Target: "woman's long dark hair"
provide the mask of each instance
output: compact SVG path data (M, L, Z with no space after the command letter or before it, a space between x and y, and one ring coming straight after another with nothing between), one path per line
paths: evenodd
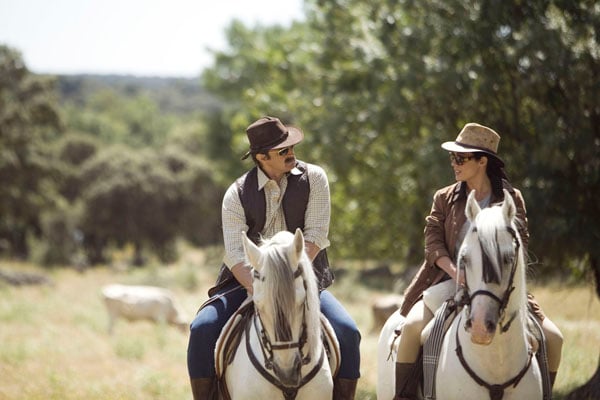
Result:
M506 173L504 169L504 163L498 158L490 154L483 152L475 152L474 155L477 160L484 156L487 157L488 161L487 165L486 172L491 183L491 188L494 195L499 199L503 199L504 195L503 188L504 188L503 181L510 182Z

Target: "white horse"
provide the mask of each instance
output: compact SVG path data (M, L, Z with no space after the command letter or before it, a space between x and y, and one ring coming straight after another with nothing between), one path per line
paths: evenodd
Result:
M404 322L404 318L397 309L386 321L380 333L377 350L377 384L376 391L378 400L392 400L395 395L395 368L398 342L399 337L395 332Z
M294 234L285 231L277 233L272 239L264 241L259 248L244 235L244 248L248 261L254 270L253 291L254 313L244 324L244 331L230 363L217 353L217 371L223 370L227 391L232 400L245 399L331 399L333 388L332 373L323 342L321 326L324 322L321 317L319 295L316 279L311 262L305 252L302 232L298 229ZM230 333L231 319L218 341ZM328 336L333 332L329 325Z
M510 194L505 191L503 205L480 209L473 193L468 196L466 214L471 226L459 251L458 264L460 273L465 275L466 304L453 321L443 339L434 385L436 399L447 400L491 399L495 400L532 399L542 399L543 394L541 373L529 339L527 324L528 318L525 276L525 260L516 224L516 207ZM394 331L403 324L404 318L397 310L386 322L381 332L378 345L378 372L377 397L381 400L393 400L395 387L395 367L398 338ZM423 331L426 336L432 323Z
M480 208L472 192L467 200L466 215L472 225L464 240L458 255L458 266L465 279L466 285L467 304L454 320L443 341L435 384L438 399L501 399L508 400L523 399L534 400L543 398L542 376L529 337L524 253L516 224L516 207L510 194L505 189L502 207Z

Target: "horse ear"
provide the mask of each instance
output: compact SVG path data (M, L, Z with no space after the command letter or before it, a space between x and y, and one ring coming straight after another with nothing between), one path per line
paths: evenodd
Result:
M304 238L302 232L300 228L297 228L294 235L294 247L296 254L299 260L301 254L304 250L305 243L304 242Z
M258 268L259 264L258 262L260 255L260 251L257 245L248 238L246 232L242 231L242 240L244 251L249 262L254 268Z
M472 223L476 220L475 219L481 210L477 201L475 197L475 190L472 190L469 195L467 201L465 212L466 215L469 221Z
M510 193L505 189L504 190L504 201L502 206L503 214L507 220L507 221L511 221L515 218L517 210L513 199Z

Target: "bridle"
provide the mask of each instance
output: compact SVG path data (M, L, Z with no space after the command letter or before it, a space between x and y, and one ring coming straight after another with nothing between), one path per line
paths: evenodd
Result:
M500 298L490 291L484 290L478 290L470 294L466 280L466 271L463 263L459 263L461 271L465 274L465 289L463 297L460 303L470 308L471 303L476 296L481 295L487 296L499 303L499 319L500 333L505 333L509 329L517 314L516 310L509 320L504 325L505 312L511 295L514 290L514 278L518 261L518 256L520 245L518 238L515 231L512 227L508 226L506 228L511 235L515 244L515 255L513 264L511 268L508 287ZM458 333L458 329L456 329L455 339L457 356L461 364L465 370L474 381L487 389L491 400L499 400L503 398L504 390L510 386L516 387L531 365L533 355L533 351L529 348L526 365L513 377L502 384L491 384L483 380L468 364L463 354ZM482 257L486 256L482 248ZM472 231L477 232L476 226Z
M318 373L324 360L325 349L322 351L318 361L308 374L304 376L296 387L292 387L284 386L274 374L269 372L270 370L274 371L276 366L273 357L274 351L298 348L301 359L301 366L309 364L311 360L310 354L304 355L303 352L307 339L306 311L309 307L306 298L303 305L302 328L298 341L288 341L272 342L265 328L259 313L258 308L255 307L255 311L252 323L246 323L246 350L251 362L260 374L268 381L282 391L285 399L288 400L295 398L299 389L307 383ZM250 342L250 331L252 326L254 326L260 345L264 361L264 365L260 363L253 351ZM300 264L293 275L294 279L302 277L305 290L308 288L303 276L303 268ZM255 268L253 274L254 279L265 280Z
M298 341L280 341L273 343L270 338L267 331L264 328L264 324L260 315L258 308L255 308L255 318L253 318L253 322L257 335L260 339L261 348L265 361L265 367L270 370L273 369L273 351L280 350L287 350L295 348L298 348L302 359L302 364L305 365L310 362L310 355L303 356L303 349L307 339L306 312L308 305L307 301L305 300L303 305L302 328L300 336ZM302 276L303 270L300 264L293 275L294 279ZM255 268L253 271L253 278L260 280L265 280ZM303 278L303 284L306 291L307 286L306 283Z
M463 306L470 307L473 300L476 296L488 296L499 304L499 324L501 333L505 333L509 329L517 314L516 312L513 313L508 321L504 323L506 309L511 295L515 288L514 283L514 278L516 271L518 260L518 253L520 248L520 244L515 230L510 226L506 226L506 230L511 234L515 248L515 255L511 269L507 288L500 297L490 291L482 289L470 293L466 277L466 269L463 262L459 262L460 271L464 274L465 279L463 295L458 302L458 306ZM477 232L477 228L473 227L471 232ZM482 256L487 257L482 247Z

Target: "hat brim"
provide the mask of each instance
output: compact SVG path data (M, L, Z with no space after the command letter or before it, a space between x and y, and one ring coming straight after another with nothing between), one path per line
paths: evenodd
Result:
M462 153L478 152L485 153L499 160L502 165L504 165L503 160L496 154L489 150L483 148L479 148L470 146L465 146L460 144L453 141L444 142L441 146L444 149L451 152Z
M274 149L278 149L288 147L296 144L302 141L304 136L302 131L298 128L291 126L286 126L288 133L288 137L282 142L274 145L267 149L271 150Z
M271 146L262 148L261 151L268 150L279 149L295 145L302 141L304 137L303 132L298 128L291 126L285 126L287 130L288 134L287 138L282 142L275 144ZM247 151L241 158L241 160L245 160L247 158L252 154L251 150Z

